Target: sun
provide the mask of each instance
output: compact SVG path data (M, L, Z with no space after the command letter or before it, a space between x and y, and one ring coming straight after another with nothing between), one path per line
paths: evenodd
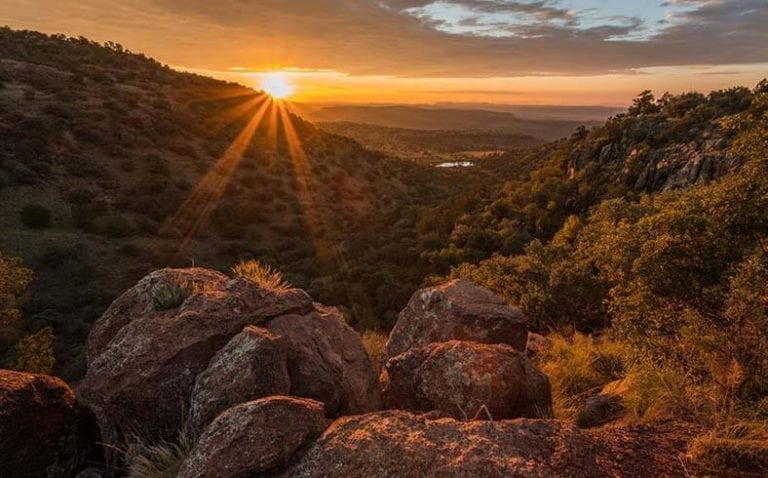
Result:
M261 82L261 88L274 99L284 99L290 96L294 93L294 88L286 77L279 73L270 73L263 76Z

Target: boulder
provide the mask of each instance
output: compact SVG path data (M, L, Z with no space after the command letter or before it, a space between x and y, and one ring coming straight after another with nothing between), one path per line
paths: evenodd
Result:
M86 411L77 404L74 393L66 383L59 379L51 376L0 370L0 476L24 478L72 476L90 460L97 460L96 444L99 440L96 425Z
M670 441L659 431L649 429L624 431L612 434L581 430L573 424L554 420L526 419L463 422L448 418L434 419L426 415L415 415L405 411L385 411L337 419L325 432L282 476L293 478L334 477L356 478L379 477L436 477L547 478L568 477L593 478L638 476L639 469L646 476L685 476L685 469L676 451L685 448L685 442L666 444Z
M624 417L627 413L627 409L624 403L624 400L629 389L629 384L627 379L614 381L604 386L600 393L594 397L589 397L577 412L576 419L576 423L583 428L591 428L609 423Z
M287 350L282 338L274 335L265 329L248 325L243 331L231 339L213 358L205 371L198 375L191 396L190 403L189 430L198 433L220 413L234 405L273 395L286 395L290 393L291 384L287 366Z
M107 443L120 447L133 432L158 439L175 440L190 408L190 398L199 375L206 370L216 354L247 326L259 326L284 339L291 390L311 390L309 397L331 404L326 408L329 414L369 411L377 408L379 401L376 377L359 337L342 319L337 311L315 304L306 292L296 289L270 289L243 278L229 280L223 275L202 269L164 269L151 274L121 296L97 322L88 343L87 374L77 390L83 401L95 412ZM313 386L292 379L304 376L296 371L315 370L320 368L337 372L317 378L323 383ZM238 391L212 390L213 402L233 400ZM208 374L203 376L197 394L202 394L202 381L215 388L227 385ZM320 348L311 353L292 348L305 343L310 347ZM301 364L302 357L331 363ZM371 383L370 387L353 388L362 383ZM305 337L310 329L317 337ZM205 413L213 415L216 405ZM245 378L239 391L247 386Z
M264 327L272 333L284 338L288 348L288 370L291 384L290 395L315 399L324 403L327 415L334 417L361 413L381 409L381 401L379 383L359 334L346 324L342 315L336 308L315 304L315 312L304 315L285 315L269 321Z
M385 404L389 408L426 412L436 410L458 419L498 419L520 417L550 417L552 407L550 382L523 353L503 344L484 344L460 341L451 341L431 344L411 350L389 360L385 365L381 379Z
M322 433L326 426L322 403L313 400L281 396L274 396L234 406L220 415L212 422L199 439L182 465L179 474L179 478L233 478L258 475L284 467L297 450Z
M528 319L519 308L510 306L501 298L489 290L462 279L458 279L439 286L417 291L411 298L405 309L401 312L387 344L385 358L392 358L410 349L434 342L442 342L452 340L461 340L492 344L497 343L506 344L520 351L525 351L528 329Z

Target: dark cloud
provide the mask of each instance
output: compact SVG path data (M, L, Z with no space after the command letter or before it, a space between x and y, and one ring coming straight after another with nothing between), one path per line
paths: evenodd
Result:
M534 20L516 25L504 21L476 26L498 29L510 35L488 36L455 34L439 30L439 22L403 13L406 9L423 7L435 2L415 0L199 0L103 0L97 3L86 0L3 0L0 4L0 18L19 18L19 11L32 11L25 25L40 25L43 30L108 37L133 49L144 51L172 64L220 70L235 66L258 68L285 66L336 70L352 74L414 76L475 77L549 74L578 75L626 72L645 67L699 64L713 65L768 62L768 2L764 0L668 0L669 4L688 6L687 11L671 16L657 33L640 41L619 40L638 31L644 26L636 18L609 18L603 26L579 27L574 13L551 1L455 0L466 7L486 13L520 13Z

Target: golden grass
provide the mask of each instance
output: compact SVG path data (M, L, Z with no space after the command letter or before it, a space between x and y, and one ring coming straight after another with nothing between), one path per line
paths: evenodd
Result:
M288 282L283 279L280 272L276 269L268 265L262 263L256 260L250 260L241 262L232 268L232 272L237 276L247 279L265 288L272 290L286 290L292 287Z

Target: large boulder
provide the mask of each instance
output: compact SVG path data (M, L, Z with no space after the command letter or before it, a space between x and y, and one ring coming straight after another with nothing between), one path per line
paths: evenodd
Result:
M341 313L335 308L316 304L312 314L300 315L288 314L271 320L264 326L270 332L285 339L288 349L288 370L291 382L290 395L311 398L325 403L326 414L333 417L366 412L381 409L381 401L379 383L359 334L347 326Z
M259 326L282 338L285 344L288 370L292 380L297 370L322 368L339 372L317 378L322 382L306 396L331 404L325 409L330 416L374 410L379 406L377 380L359 337L335 310L319 306L303 291L296 289L269 289L243 278L229 279L220 274L202 269L164 269L150 274L115 301L95 325L88 344L87 373L78 390L84 402L95 411L106 442L118 446L133 432L156 439L174 439L181 428L190 405L190 398L198 376L208 368L214 356L247 326ZM214 388L228 385L212 378L210 373L200 379ZM213 390L211 394L224 403L233 398L224 390ZM313 354L294 349L296 343L305 343L317 348ZM331 362L319 364L301 364L301 358L309 356L314 360ZM305 326L318 335L311 340L305 337ZM294 386L292 381L291 390L312 388L302 382ZM246 380L238 385L241 390L248 385ZM257 377L250 385L256 385L263 378ZM285 391L280 387L276 387L271 393ZM331 388L333 393L323 394Z
M431 344L410 350L391 359L385 365L381 379L385 404L389 408L426 412L436 410L458 419L499 419L521 417L539 418L551 416L552 405L550 384L546 376L537 369L524 353L502 344L484 344L460 341L452 341Z
M245 403L229 409L217 417L204 432L181 467L179 478L234 478L259 475L284 467L297 450L322 433L326 426L322 403L313 400L279 396L275 396Z
M235 405L271 395L288 395L291 387L287 364L287 349L281 337L275 336L265 329L248 325L244 330L229 341L213 358L205 371L198 375L190 400L189 430L198 433L221 412Z
M506 303L503 299L487 289L465 280L458 279L436 287L419 290L411 298L405 309L400 313L399 318L391 333L386 347L385 358L392 358L410 349L431 343L453 340L461 340L492 344L497 343L506 344L520 351L525 351L528 334L528 320L521 310Z
M97 458L96 444L99 440L96 425L86 411L77 404L73 391L61 380L51 376L0 370L0 476L26 478L72 476L89 461Z
M647 429L603 434L581 430L573 424L552 420L526 419L463 422L447 418L434 419L426 415L416 415L403 411L386 411L338 419L325 432L282 476L293 478L332 477L360 478L369 477L434 477L549 478L566 477L593 478L637 476L640 470L644 476L685 476L685 469L677 454L685 448L685 442L672 442L658 431Z

